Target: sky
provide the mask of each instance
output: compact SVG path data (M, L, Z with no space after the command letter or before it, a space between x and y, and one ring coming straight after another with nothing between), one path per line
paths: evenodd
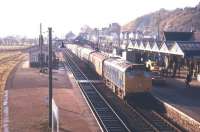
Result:
M88 25L92 27L92 28L96 27L100 28L104 26L108 26L111 22L117 22L121 25L125 24L130 21L142 15L164 8L170 10L177 8L192 7L196 6L200 1L198 0L0 0L0 18L0 37L4 37L10 35L16 35L29 37L36 38L39 33L39 24L42 23L43 27L44 37L47 33L48 27L52 27L54 36L63 37L67 32L72 31L78 33L83 25Z

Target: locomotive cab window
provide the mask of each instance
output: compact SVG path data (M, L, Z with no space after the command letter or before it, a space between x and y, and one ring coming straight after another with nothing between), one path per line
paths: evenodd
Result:
M126 70L126 74L130 76L133 75L141 73L145 71L145 66L143 65L134 65L130 67Z

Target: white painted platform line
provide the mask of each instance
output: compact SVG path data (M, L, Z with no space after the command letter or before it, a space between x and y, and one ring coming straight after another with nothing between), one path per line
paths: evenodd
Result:
M22 68L25 69L29 68L29 61L24 61L22 65Z
M3 103L3 132L9 132L9 115L8 100L8 90L5 90L4 94Z
M52 132L54 132L55 126L56 127L56 131L55 132L59 132L59 111L57 106L53 98L52 101Z
M82 83L103 83L105 81L99 80L77 80L77 82Z

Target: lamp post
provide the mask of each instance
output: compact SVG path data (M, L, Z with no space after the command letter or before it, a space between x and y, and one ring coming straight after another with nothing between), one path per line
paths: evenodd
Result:
M49 74L49 84L48 82L49 86L48 84L49 88L49 128L52 128L52 28L50 27L48 28L49 36L49 60L48 58L49 62L48 60Z

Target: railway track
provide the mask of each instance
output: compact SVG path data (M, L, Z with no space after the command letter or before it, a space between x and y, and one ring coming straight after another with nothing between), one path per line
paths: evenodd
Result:
M72 61L72 59L68 53L69 52L65 52L65 57L66 61L65 63L71 71L76 79L79 85L87 100L90 105L91 108L95 114L99 123L100 124L103 131L110 132L131 132L124 122L122 121L112 108L96 89L95 89L93 84L90 81L86 82L88 81L81 82L81 80L88 80L86 76L82 73L78 66Z
M8 61L13 61L18 58L21 54L13 54L15 55L10 55L5 57L1 59L0 60L0 64L8 63Z
M131 114L127 114L130 119L131 117L131 123L133 123L133 127L128 126L131 130L132 131L153 131L157 132L164 131L173 131L180 132L181 130L172 124L155 111L150 111L142 109L140 109L137 105L135 109L135 104L129 104L129 102L127 102L128 107L131 109ZM72 53L69 55L74 58L72 59L76 61L78 62L81 60Z
M3 121L3 104L4 90L6 83L7 79L9 75L16 66L24 59L25 55L23 54L11 54L13 55L9 55L5 57L2 57L0 60L0 124L1 130L4 126Z
M158 102L149 94L145 94L140 97L138 96L135 98L130 99L132 100L127 101L127 104L135 110L139 112L145 119L146 120L151 123L151 125L155 127L157 131L162 131L169 132L167 131L174 132L178 132L185 131L180 128L180 127L173 124L169 121L165 119L162 115L157 112L157 111L164 112L164 108L162 108L162 106L158 104L155 104Z

